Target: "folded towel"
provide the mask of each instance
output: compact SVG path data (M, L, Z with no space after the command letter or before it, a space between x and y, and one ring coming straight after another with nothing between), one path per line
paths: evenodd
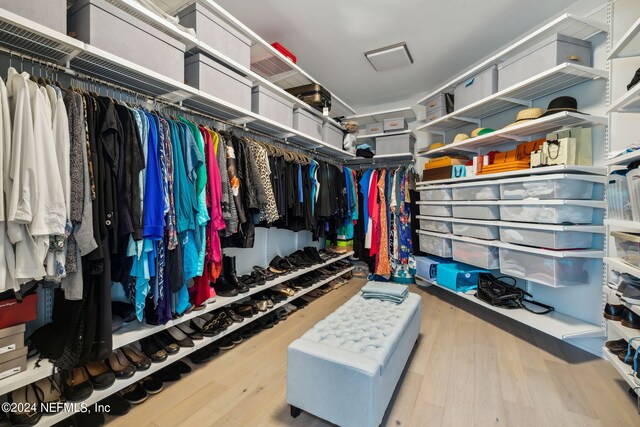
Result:
M388 301L393 303L398 304L402 303L407 297L408 296L401 297L384 294L372 293L362 293L362 297L365 299L376 299L382 301Z
M369 281L362 289L363 295L369 293L389 295L391 296L403 298L404 299L408 294L408 286L394 283L383 282Z

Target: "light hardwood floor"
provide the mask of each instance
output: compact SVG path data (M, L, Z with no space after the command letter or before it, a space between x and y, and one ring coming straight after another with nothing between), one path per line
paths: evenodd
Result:
M623 381L607 362L560 341L481 308L438 289L423 290L414 286L411 290L422 295L423 309L421 336L397 388L382 425L391 426L603 426L611 427L640 426L640 417ZM304 413L296 419L291 418L286 400L286 346L357 292L364 283L361 279L354 281L320 298L273 328L262 332L183 377L180 381L167 385L164 391L132 409L127 416L108 419L108 426L327 426L325 422Z

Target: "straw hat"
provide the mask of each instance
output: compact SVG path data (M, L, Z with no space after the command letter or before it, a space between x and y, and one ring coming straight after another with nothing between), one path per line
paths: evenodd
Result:
M518 112L516 117L516 121L504 127L506 128L520 124L524 122L537 119L543 115L544 110L540 108L528 108Z
M433 142L428 148L428 150L433 150L444 146L445 144L442 142Z
M476 137L489 133L493 132L496 130L489 128L475 128L471 133L471 138Z
M469 136L463 133L461 133L456 135L453 141L453 143L457 143L469 139Z

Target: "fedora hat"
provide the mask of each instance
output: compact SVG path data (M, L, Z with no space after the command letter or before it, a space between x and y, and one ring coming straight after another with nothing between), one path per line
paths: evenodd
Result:
M518 112L516 117L516 121L504 127L506 128L520 124L527 121L534 120L542 116L544 110L540 108L528 108Z
M575 98L568 96L562 96L552 100L549 104L546 112L539 117L544 117L560 112L566 111L575 112L581 114L587 114L582 112L578 111L577 106L577 101Z
M495 130L490 128L475 128L471 133L471 137L477 137L488 133L495 132Z
M456 135L453 141L453 143L457 143L469 139L469 136L463 133L460 133Z

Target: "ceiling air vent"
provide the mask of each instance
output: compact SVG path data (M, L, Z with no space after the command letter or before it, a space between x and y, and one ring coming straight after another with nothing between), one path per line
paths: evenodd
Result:
M412 64L413 60L405 42L400 43L377 49L365 52L365 56L376 71L382 71L400 67Z

